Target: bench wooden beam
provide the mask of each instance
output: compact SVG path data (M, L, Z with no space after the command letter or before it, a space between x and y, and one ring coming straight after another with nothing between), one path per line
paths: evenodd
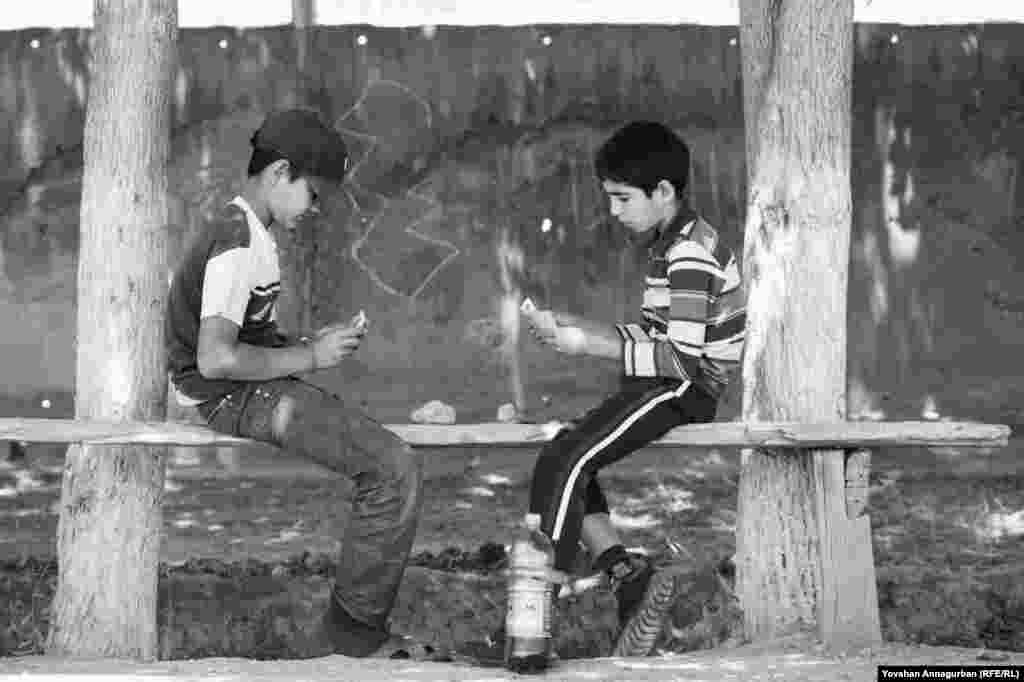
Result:
M778 423L717 422L676 427L652 446L743 447L798 449L853 449L908 446L977 448L1006 446L1011 430L1006 425L972 422L933 421L911 422L866 422ZM140 444L179 446L227 446L253 444L250 440L225 435L203 426L181 422L116 422L95 420L25 418L0 418L0 441L40 442L47 443ZM556 421L546 424L481 423L446 425L420 424L390 424L384 425L413 446L428 447L466 446L534 446L551 439L562 425Z

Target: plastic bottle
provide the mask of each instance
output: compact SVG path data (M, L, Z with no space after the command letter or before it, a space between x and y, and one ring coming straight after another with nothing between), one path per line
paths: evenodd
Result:
M550 580L554 559L554 547L550 540L540 529L541 517L537 514L527 514L524 525L515 538L511 547L508 580L508 607L506 613L506 633L505 665L510 671L521 674L542 672L548 668L551 656L552 634L552 584Z

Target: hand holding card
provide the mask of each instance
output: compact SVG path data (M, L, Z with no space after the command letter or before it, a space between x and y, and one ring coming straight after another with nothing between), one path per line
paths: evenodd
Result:
M562 326L557 328L555 336L556 342L560 351L572 355L580 354L584 353L587 347L587 335L580 327L572 326Z
M368 326L368 318L363 310L361 309L358 314L353 317L352 321L352 325L357 328L361 330L365 330Z
M530 298L525 298L520 307L521 312L525 315L533 326L541 333L545 335L550 336L555 334L557 325L554 313L549 310L542 310L537 308Z

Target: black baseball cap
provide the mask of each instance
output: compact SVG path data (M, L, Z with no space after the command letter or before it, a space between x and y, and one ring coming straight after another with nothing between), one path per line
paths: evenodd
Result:
M274 111L268 114L260 128L252 135L251 142L253 148L276 152L300 168L303 173L339 181L343 180L349 167L349 158L346 146L339 132L325 124L315 110L298 108Z

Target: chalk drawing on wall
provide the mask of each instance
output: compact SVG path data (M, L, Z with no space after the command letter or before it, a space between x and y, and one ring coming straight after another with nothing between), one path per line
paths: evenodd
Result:
M345 122L359 115L368 97L378 88L392 88L412 99L423 111L425 124L428 129L433 128L433 116L429 103L404 84L393 80L377 79L367 83L353 105L337 118L334 125L340 131L361 140L367 144L366 150L354 164L344 190L346 196L358 214L364 211L349 185L374 197L379 203L379 208L374 212L350 247L350 257L376 286L389 294L413 301L417 299L431 282L453 261L460 256L460 250L456 245L444 239L427 234L423 229L428 222L439 220L444 211L442 205L422 190L427 180L423 180L404 192L396 199L371 190L362 184L359 178L360 172L371 157L380 150L382 135L364 132L345 125ZM382 217L402 212L400 207L393 211L389 211L396 203L411 201L423 204L425 208L417 212L416 217L403 225L402 231L423 244L438 248L446 255L412 287L404 291L386 279L378 270L363 257L363 250L374 231L379 229Z

